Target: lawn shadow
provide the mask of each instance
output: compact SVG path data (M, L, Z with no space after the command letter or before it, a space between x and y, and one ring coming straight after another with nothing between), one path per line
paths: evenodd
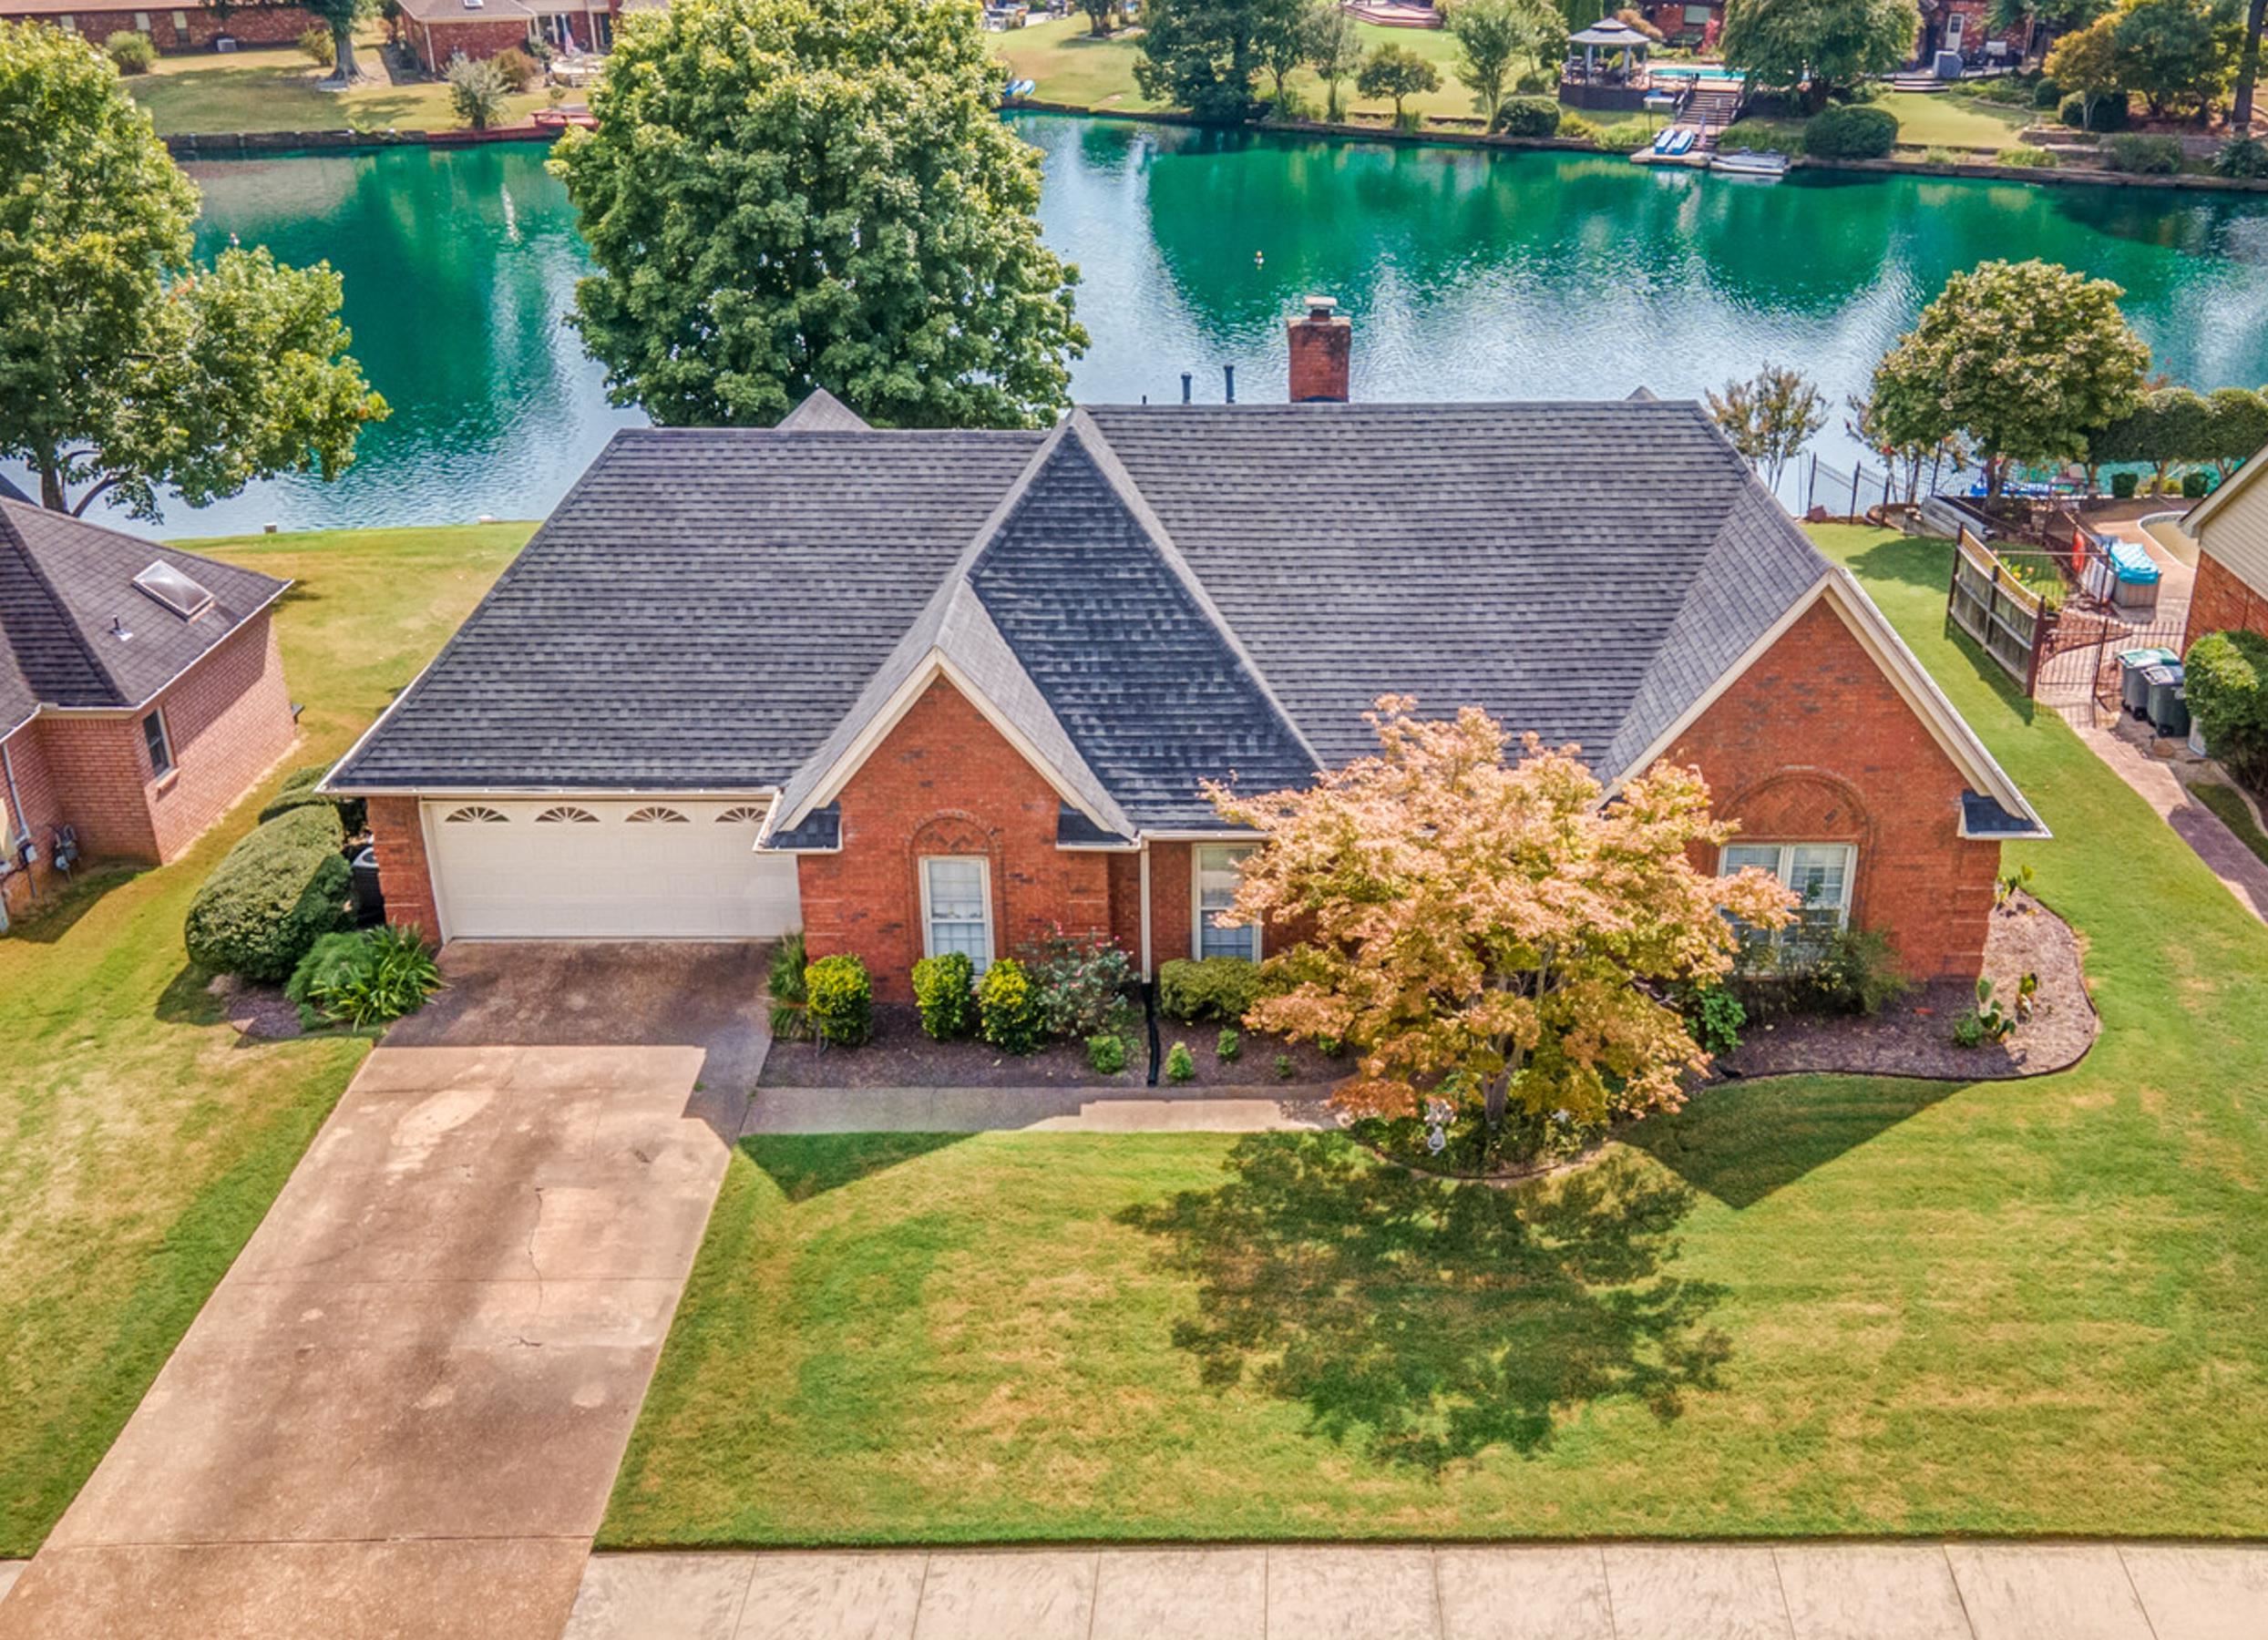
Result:
M1753 1205L1965 1088L1965 1083L1900 1078L1791 1075L1717 1084L1702 1091L1676 1113L1652 1115L1621 1133L1623 1142L1648 1154L1689 1184L1738 1211Z
M1892 538L1852 557L1848 567L1863 579L1878 582L1899 582L1945 594L1949 586L1955 544L1936 538ZM2019 684L1947 615L1943 625L1945 633L2002 703L2027 725L2033 722L2038 708Z
M50 889L43 898L24 912L12 917L8 936L40 944L56 944L110 892L137 879L151 867L131 864L102 866L80 872L58 893Z
M955 1144L971 1136L965 1133L887 1133L748 1135L740 1140L740 1147L758 1169L769 1176L791 1203L803 1202Z
M1220 1389L1240 1384L1308 1407L1313 1430L1337 1441L1360 1443L1375 1459L1435 1472L1500 1445L1526 1454L1550 1446L1558 1419L1607 1397L1637 1399L1665 1421L1679 1415L1688 1391L1712 1388L1731 1345L1707 1319L1722 1295L1715 1286L1664 1274L1678 1255L1674 1232L1691 1206L1691 1191L1626 1153L1522 1190L1451 1184L1380 1163L1338 1134L1257 1135L1238 1142L1225 1162L1226 1184L1126 1209L1120 1221L1158 1237L1163 1263L1196 1278L1198 1317L1175 1324L1174 1343L1196 1358L1204 1382Z

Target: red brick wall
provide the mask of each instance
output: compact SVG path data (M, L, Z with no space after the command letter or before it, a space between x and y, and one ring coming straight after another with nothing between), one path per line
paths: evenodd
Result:
M387 921L394 925L419 928L431 939L439 939L440 925L419 814L419 803L415 797L371 797L367 804L367 817L374 845Z
M35 892L44 893L53 875L48 858L55 827L68 821L50 774L36 721L20 727L5 743L8 771L12 774L15 802L9 802L15 836L31 838L40 856L28 872L15 868L13 855L0 866L0 900L11 916L22 914ZM0 802L8 802L6 784L0 784Z
M60 817L75 828L85 858L107 857L157 861L159 848L149 801L150 777L138 718L130 717L72 717L43 715L36 724L62 813Z
M935 682L857 773L841 794L841 852L802 856L799 876L807 949L813 958L849 951L861 957L874 977L877 998L898 1001L910 999L910 968L923 953L917 860L929 855L980 855L990 860L995 949L1003 956L1058 926L1075 933L1107 933L1115 926L1111 903L1111 855L1060 849L1054 844L1062 799L956 689Z
M2208 552L2201 550L2183 641L2184 651L2201 636L2219 631L2250 630L2268 636L2268 599L2252 589Z
M529 21L506 19L453 23L436 26L404 18L403 38L430 73L440 74L453 56L460 53L474 61L489 58L508 48L526 46L529 36Z
M1886 930L1912 978L1973 977L1979 971L1999 856L1997 843L1960 839L1957 831L1964 779L1836 613L1823 602L1815 606L1711 706L1668 755L1676 763L1698 766L1710 784L1718 814L1740 822L1742 842L1849 842L1858 846L1852 915L1856 925Z
M272 620L265 612L240 628L169 687L160 696L176 767L173 776L147 789L160 861L175 859L289 752L297 736ZM148 772L147 751L137 726L134 743L139 768Z
M70 15L73 31L99 46L116 32L145 32L161 53L209 50L214 38L225 34L248 46L289 45L317 22L311 14L298 7L248 7L233 11L223 24L208 9L200 6L180 7L153 5L139 14L149 21L147 30L139 30L136 10L60 12L41 19L59 26L63 15ZM187 29L175 26L176 10L183 13Z

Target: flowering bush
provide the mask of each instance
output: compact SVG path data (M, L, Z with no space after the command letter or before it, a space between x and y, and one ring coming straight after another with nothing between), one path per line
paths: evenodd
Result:
M1020 1055L1034 1051L1045 1039L1045 1026L1040 995L1021 963L1012 958L1004 958L992 963L976 987L982 1040L1005 1051Z
M1067 1039L1098 1034L1108 1025L1120 1008L1123 993L1134 978L1132 962L1124 951L1103 937L1069 935L1060 931L1024 949L1021 961L1034 988L1044 1030L1052 1037Z

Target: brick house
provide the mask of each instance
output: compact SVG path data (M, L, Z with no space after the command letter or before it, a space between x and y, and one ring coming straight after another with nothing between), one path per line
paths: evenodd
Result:
M2184 637L2184 651L2200 637L2214 631L2250 630L2268 636L2268 449L2255 455L2184 517L2183 527L2199 541L2200 552Z
M1113 936L1146 972L1180 955L1261 955L1283 932L1216 926L1251 838L1224 826L1197 789L1206 776L1273 790L1375 749L1361 713L1388 692L1442 712L1477 702L1510 727L1578 746L1609 785L1668 755L1698 764L1743 834L1717 866L1763 866L1806 892L1814 922L1881 926L1917 976L1977 973L2003 838L2046 835L2037 816L1847 572L1822 559L1696 405L1653 402L1360 405L1347 403L1349 327L1321 302L1290 325L1296 404L1079 408L1050 431L878 431L818 394L774 430L636 430L619 434L437 658L332 774L330 789L368 797L389 917L449 938L758 938L801 927L813 954L859 953L885 998L904 999L917 957L958 948L986 961L1054 927Z
M521 0L399 0L401 14L398 26L400 40L428 73L441 74L454 56L461 54L475 61L491 57L508 48L529 46L537 33L537 9Z
M41 508L11 491L0 495L0 927L52 882L56 849L68 827L81 856L165 863L176 857L288 752L295 738L294 711L286 691L270 612L290 583L183 552Z
M120 31L146 34L160 52L175 53L212 48L216 40L226 36L243 46L288 46L318 22L301 7L190 3L179 5L122 3L118 0L0 0L0 18L41 21L76 33L98 46Z

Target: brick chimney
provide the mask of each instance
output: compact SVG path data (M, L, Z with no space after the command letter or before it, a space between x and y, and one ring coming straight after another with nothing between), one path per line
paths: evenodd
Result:
M1349 399L1351 334L1350 321L1336 313L1335 299L1313 294L1304 299L1305 313L1287 323L1289 349L1289 398L1293 403L1319 402L1346 403Z

